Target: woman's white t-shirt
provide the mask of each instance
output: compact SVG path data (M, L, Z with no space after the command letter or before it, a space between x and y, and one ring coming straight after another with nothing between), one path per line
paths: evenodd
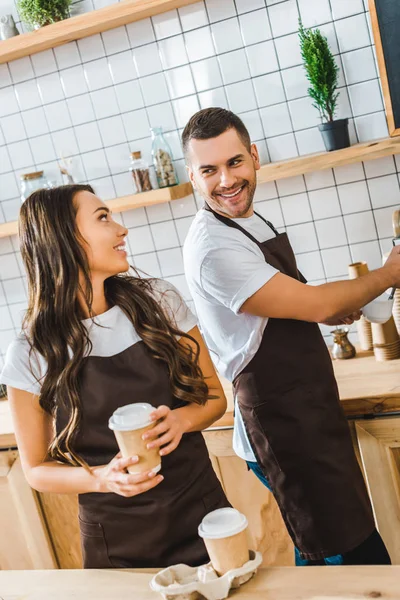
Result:
M104 313L96 316L94 320L88 319L82 321L87 328L92 345L90 356L110 357L120 353L141 340L131 322L119 306L115 306ZM8 347L4 367L0 375L0 383L35 394L40 394L41 384L47 370L46 362L42 355L30 353L30 345L25 336L21 335ZM153 286L153 296L162 306L167 314L182 332L187 333L197 325L197 320L181 297L177 289L172 284L160 279L156 279Z

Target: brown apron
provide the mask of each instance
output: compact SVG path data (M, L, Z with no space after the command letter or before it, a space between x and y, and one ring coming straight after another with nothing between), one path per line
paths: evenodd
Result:
M316 560L350 551L365 540L372 532L375 526L368 494L353 448L349 428L340 402L331 359L318 324L295 320L269 318L257 354L233 381L235 397L240 409L248 437L258 463L271 485L289 533L305 559ZM215 217L224 224L239 230L259 247L268 263L283 273L302 282L306 281L297 268L295 257L286 233L279 234L270 223L258 215L275 232L275 237L262 243L235 222L214 212Z
M182 562L195 566L209 561L202 538L198 537L197 529L203 517L212 510L229 505L211 464L201 431L184 434L177 449L161 459L164 481L153 489L130 499L113 493L89 493L79 495L79 519L85 568L126 568L163 567ZM89 356L84 361L80 376L80 393L83 409L83 420L73 447L91 466L106 464L117 454L118 448L113 431L108 428L108 419L117 407L136 402L148 402L155 406L166 405L174 409L179 406L171 393L167 366L163 362L152 357L141 340L117 355L106 357ZM57 420L57 430L65 424L66 416L60 408Z

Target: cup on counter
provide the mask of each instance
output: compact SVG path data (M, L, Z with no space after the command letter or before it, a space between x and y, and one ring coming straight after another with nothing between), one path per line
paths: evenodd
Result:
M389 294L385 292L362 308L362 312L365 317L369 322L374 323L385 323L389 320L392 315L393 306L394 302L394 298L389 299Z
M132 474L137 474L150 471L158 472L161 468L161 458L159 454L159 448L151 449L147 449L148 440L142 440L143 434L155 426L156 422L150 420L150 415L156 408L147 403L135 403L118 408L113 414L109 420L109 426L114 432L119 447L123 457L128 458L134 456L138 456L139 460L137 463L128 467L128 472Z
M213 511L204 517L198 529L199 536L203 538L213 567L219 576L221 576L233 569L241 568L249 559L249 551L246 532L248 524L246 517L236 509L227 507Z

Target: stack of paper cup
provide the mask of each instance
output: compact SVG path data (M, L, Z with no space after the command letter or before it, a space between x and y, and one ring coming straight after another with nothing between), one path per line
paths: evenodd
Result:
M394 297L393 309L392 312L396 327L400 336L400 290L396 289ZM400 214L400 211L394 211L393 216L393 227L396 220L398 223L398 218ZM390 253L387 252L382 255L382 264L384 265Z
M137 463L128 467L129 474L137 474L150 471L158 472L161 468L161 460L158 448L152 449L147 449L148 440L143 440L142 437L145 432L154 427L157 423L150 419L150 415L156 408L147 403L135 403L118 408L113 414L109 420L109 426L114 432L119 447L123 457L126 458L138 456L139 460Z
M396 289L394 297L393 312L393 316L396 326L398 332L400 335L400 290Z
M369 351L373 349L373 345L371 325L365 318L363 315L360 320L356 322L360 348L365 351ZM348 266L349 278L354 279L363 276L369 272L368 266L366 262L358 262L352 264Z
M249 551L246 531L248 524L246 517L234 508L222 508L214 511L206 515L203 520L198 529L199 536L203 538L213 567L219 576L221 576L233 569L241 568L249 559Z
M396 326L392 316L388 321L382 324L376 323L372 323L372 331L374 347L374 354L377 361L386 361L400 358L400 341Z

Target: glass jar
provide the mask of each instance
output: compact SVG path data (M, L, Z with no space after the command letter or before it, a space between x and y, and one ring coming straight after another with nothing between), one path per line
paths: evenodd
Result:
M152 141L152 153L153 161L159 187L162 188L177 185L179 182L173 163L173 158L171 150L163 135L161 127L156 127L151 129Z
M152 185L151 185L149 168L147 164L141 157L141 151L131 152L131 162L129 170L132 174L133 181L134 185L134 193L139 193L148 191L152 190Z
M22 174L20 177L20 190L21 194L20 197L22 202L28 198L33 191L47 187L47 183L43 170L38 172Z

